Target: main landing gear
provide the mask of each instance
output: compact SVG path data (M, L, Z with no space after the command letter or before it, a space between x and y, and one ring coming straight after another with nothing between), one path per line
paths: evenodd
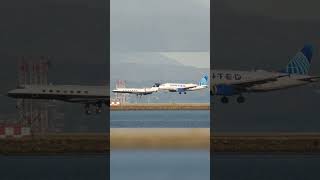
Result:
M102 105L102 103L97 103L96 106L96 114L97 114L101 113L102 109L101 111Z
M182 94L182 92L179 92L179 94ZM183 93L186 94L185 90Z
M98 102L100 103L96 103L95 106L96 107L95 110L96 114L98 114L102 112L102 103ZM92 111L90 109L90 104L88 103L86 104L85 105L85 113L88 115L92 114Z
M87 115L93 114L92 113L90 109L90 104L85 104L85 111Z
M228 103L229 101L229 99L225 96L221 98L221 102L224 104Z
M246 102L245 101L245 99L241 94L238 98L237 96L237 99L236 99L239 104L242 103ZM225 96L224 95L221 99L221 101L223 104L227 104L229 102L229 98Z
M245 98L241 95L238 97L237 98L237 102L240 103L244 103L245 102Z

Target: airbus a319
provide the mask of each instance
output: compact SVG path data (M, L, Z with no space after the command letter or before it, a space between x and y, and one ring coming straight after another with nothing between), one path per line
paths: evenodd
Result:
M221 96L221 103L228 103L229 101L228 97L237 96L237 102L242 104L245 100L243 94L247 93L262 92L266 92L290 88L305 85L319 81L320 76L315 76L309 75L309 71L313 54L313 46L308 44L307 44L291 59L285 69L278 71L268 71L264 70L246 71L224 70L212 70L211 75L211 88L210 93L214 96Z

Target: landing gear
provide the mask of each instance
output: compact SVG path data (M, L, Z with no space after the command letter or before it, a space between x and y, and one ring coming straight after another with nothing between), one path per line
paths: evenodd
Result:
M85 112L88 116L89 115L93 112L90 111L90 104L85 104Z
M141 102L142 94L136 94L137 99L136 103Z
M107 102L109 101L100 100L102 101L98 101L94 103L93 102L91 103L89 102L85 104L85 113L88 115L92 114L91 109L90 111L90 107L91 105L95 106L95 113L98 114L102 112L102 107L104 103L107 107L109 105L110 107L110 103Z
M183 93L186 94L186 92Z
M97 114L101 113L102 103L100 102L96 104L96 114Z
M181 92L178 93L181 94Z
M225 96L221 98L221 102L225 104L229 102L229 99Z
M96 114L98 114L102 112L101 108L98 108L97 106L96 110Z
M240 103L244 103L245 102L245 98L241 95L237 98L237 102Z

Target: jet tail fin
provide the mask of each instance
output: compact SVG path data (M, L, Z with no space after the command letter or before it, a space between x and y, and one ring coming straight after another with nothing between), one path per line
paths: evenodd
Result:
M208 77L209 76L205 75L200 79L199 83L200 87L202 85L208 85Z
M295 74L308 74L310 67L314 49L312 45L310 44L306 44L290 61L286 67L286 69L282 71L286 72L284 73Z

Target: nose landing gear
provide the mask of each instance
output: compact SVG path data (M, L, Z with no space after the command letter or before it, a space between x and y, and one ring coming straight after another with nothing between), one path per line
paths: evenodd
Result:
M85 104L85 112L88 116L89 115L93 112L90 111L90 104Z
M245 98L241 95L237 98L237 102L240 103L244 103L245 102Z
M221 99L221 101L224 105L225 104L229 102L229 99L225 96L224 95Z

